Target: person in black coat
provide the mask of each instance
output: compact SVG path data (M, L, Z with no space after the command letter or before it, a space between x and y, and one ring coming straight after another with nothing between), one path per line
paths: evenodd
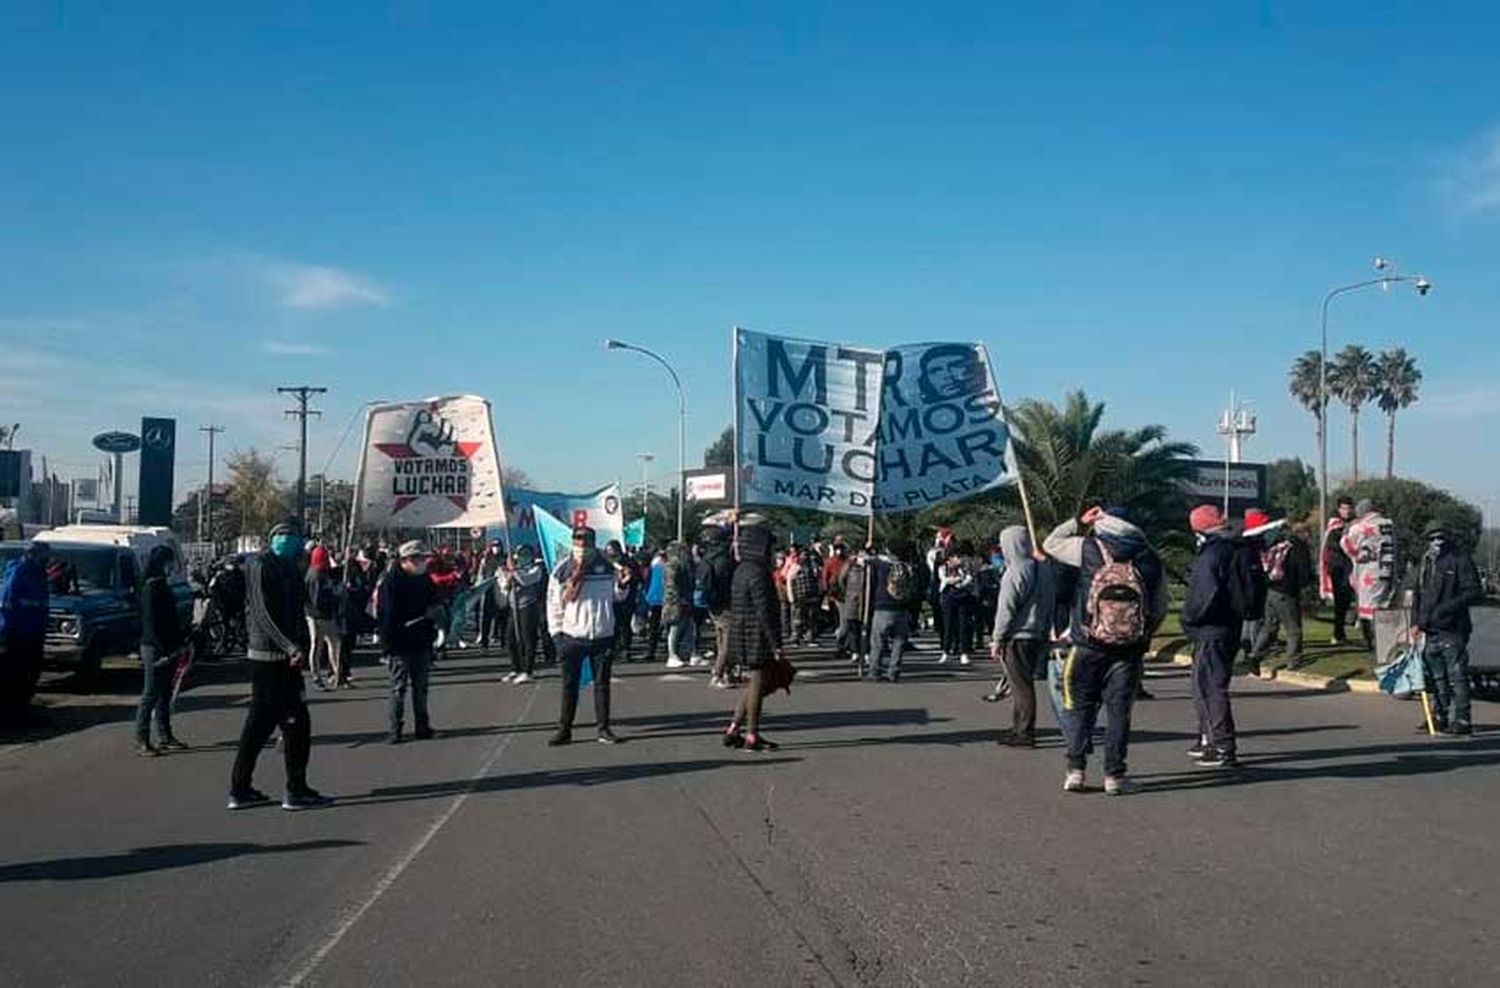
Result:
M724 745L755 751L776 749L777 745L760 735L759 726L767 666L783 657L780 605L771 574L772 535L768 524L760 516L748 515L740 520L736 545L738 563L733 572L730 591L730 623L728 646L731 662L740 666L748 675L733 717L724 735Z
M157 545L150 552L139 592L141 635L139 651L143 669L143 685L136 716L136 736L138 753L143 756L153 756L164 750L188 748L173 733L171 722L171 699L174 659L187 642L187 635L169 579L173 550L166 545ZM154 712L156 722L158 743L153 746L150 729Z
M1413 635L1424 635L1423 656L1427 692L1431 700L1438 729L1445 734L1464 736L1472 734L1467 643L1473 630L1470 606L1482 602L1483 594L1477 571L1470 555L1453 542L1444 523L1435 520L1425 531L1428 547L1419 563L1412 604Z

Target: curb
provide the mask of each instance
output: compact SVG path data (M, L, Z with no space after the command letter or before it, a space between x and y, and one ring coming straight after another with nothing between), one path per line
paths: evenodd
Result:
M1380 694L1379 684L1374 680L1357 678L1340 679L1284 669L1278 669L1258 676L1263 681L1274 681L1325 692L1350 692L1364 694ZM1192 665L1192 651L1179 649L1168 651L1164 649L1154 654L1151 661L1184 667Z

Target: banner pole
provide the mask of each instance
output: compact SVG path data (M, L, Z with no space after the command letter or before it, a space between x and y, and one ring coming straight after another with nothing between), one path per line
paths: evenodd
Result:
M1022 506L1024 519L1034 550L1040 549L1041 544L1038 538L1022 465L1019 458L1015 453L1014 438L1014 430L1009 420L1007 407L999 395L998 386L996 386L996 398L1000 405L1000 418L1006 429L1008 458L1014 464L1018 491ZM988 366L988 355L986 347L985 354L986 362ZM994 383L992 368L990 380Z
M366 402L365 409L365 419L357 467L346 540L344 549L346 558L352 550L360 516L363 497L363 486L366 470L366 461L369 444L372 405Z
M733 485L733 513L731 554L737 553L740 524L739 518L741 511L741 486L742 472L740 460L740 436L741 418L739 378L739 337L740 329L737 325L731 327L731 393L734 406L732 418L732 449L733 463L731 476Z

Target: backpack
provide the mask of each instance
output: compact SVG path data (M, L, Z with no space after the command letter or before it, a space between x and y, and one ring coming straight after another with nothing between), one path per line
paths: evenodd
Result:
M1090 641L1099 646L1118 648L1143 645L1147 639L1146 590L1143 577L1133 560L1115 560L1102 540L1095 539L1104 561L1094 574L1088 589L1086 634Z
M916 576L910 564L900 560L896 560L891 563L886 585L887 594L895 601L905 603L914 599L918 590Z
M1231 610L1240 621L1258 621L1264 618L1268 587L1266 572L1262 567L1261 554L1254 547L1242 542L1237 544L1231 557L1227 581L1227 598Z
M1269 583L1282 583L1286 576L1286 563L1292 547L1291 540L1283 540L1264 550L1261 555L1262 567Z

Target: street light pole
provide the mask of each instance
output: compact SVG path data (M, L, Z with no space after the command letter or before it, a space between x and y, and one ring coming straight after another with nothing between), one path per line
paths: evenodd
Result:
M641 497L641 507L643 520L648 512L650 487L649 480L649 465L656 458L655 454L647 452L637 455L641 462L642 474Z
M685 396L678 374L668 362L658 354L644 347L608 338L605 343L607 349L617 349L634 351L654 360L666 369L676 389L678 398L678 465L677 504L677 541L684 542L685 528L685 421L686 417Z
M1433 285L1426 277L1392 274L1338 287L1328 292L1323 301L1321 311L1321 348L1319 392L1319 450L1320 466L1319 487L1320 523L1326 527L1328 522L1327 507L1328 479L1327 448L1328 444L1328 315L1330 303L1338 296L1378 285L1385 289L1394 283L1411 282L1420 296L1426 296ZM1384 271L1391 265L1382 258L1376 258L1374 263L1377 270Z

